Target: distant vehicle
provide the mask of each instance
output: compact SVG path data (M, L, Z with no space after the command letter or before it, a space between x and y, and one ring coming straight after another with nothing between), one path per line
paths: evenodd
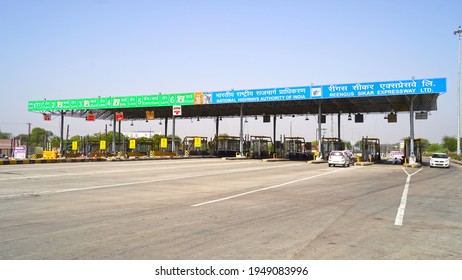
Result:
M344 150L343 152L348 156L351 158L353 155L351 151L349 150Z
M350 158L346 152L342 151L333 151L329 154L328 165L329 167L337 165L341 165L345 167L349 167L350 165Z
M431 156L430 161L430 166L431 168L436 167L442 167L449 168L450 158L447 154L443 153L435 153Z

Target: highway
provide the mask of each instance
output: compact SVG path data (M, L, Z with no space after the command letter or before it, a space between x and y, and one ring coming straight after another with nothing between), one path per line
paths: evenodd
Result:
M423 168L405 168L396 165L378 164L370 166L329 167L325 164L310 164L294 161L264 162L257 160L177 159L165 160L16 165L0 166L0 260L44 259L63 260L83 259L136 260L193 260L197 259L238 260L283 259L336 260L402 260L407 259L462 260L462 166L452 165L450 169Z

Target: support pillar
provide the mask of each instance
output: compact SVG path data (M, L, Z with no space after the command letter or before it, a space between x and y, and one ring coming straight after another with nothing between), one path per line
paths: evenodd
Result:
M26 158L29 158L30 153L29 151L30 147L31 135L31 123L27 123L28 125L28 137L26 149Z
M276 130L277 126L276 123L277 117L275 114L273 117L273 153L276 153L276 144L275 146L276 140Z
M216 135L215 133L216 137L217 138L218 138L219 132L219 125L220 117L217 116L216 121Z
M244 145L243 132L244 128L243 127L243 104L240 104L240 147L239 145L240 156L243 156L244 154L244 150L243 143Z
M121 121L118 121L118 137L119 147L119 151L123 151L124 147L122 146L121 148L120 144L121 146Z
M60 155L63 155L64 153L64 111L61 111L60 129Z
M175 116L172 116L172 152L174 153L176 152L175 141Z
M414 164L416 162L416 158L414 152L414 102L415 96L412 96L411 98L410 109L410 153L409 162L410 164Z
M318 147L319 153L317 159L318 160L322 159L322 144L321 146L322 140L322 135L321 122L322 114L321 105L321 101L319 101L318 108Z
M342 143L343 145L341 138L341 113L339 113L338 116L338 139L343 150L343 146Z
M168 117L166 117L165 120L165 130L164 137L167 138L168 134L167 135L168 131L167 133L168 125Z
M216 119L216 135L215 140L216 138L215 143L215 155L218 155L218 144L219 128L219 123L220 119L219 115Z
M116 118L115 113L114 111L113 122L113 127L112 144L112 154L115 155L116 153Z

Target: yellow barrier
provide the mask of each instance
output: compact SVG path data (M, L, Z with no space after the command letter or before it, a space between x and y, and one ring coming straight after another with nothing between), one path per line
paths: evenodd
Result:
M56 151L43 151L43 158L46 159L57 159L58 155L58 152Z

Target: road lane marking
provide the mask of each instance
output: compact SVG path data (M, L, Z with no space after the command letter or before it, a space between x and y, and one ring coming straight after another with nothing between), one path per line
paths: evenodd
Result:
M398 226L402 226L407 200L407 199L409 188L411 177L416 174L422 170L422 168L411 174L409 174L403 167L403 171L407 174L407 177L405 185L402 196L400 205L397 212L394 225Z
M160 182L175 180L196 178L200 177L209 176L221 175L226 174L247 172L263 170L278 168L294 166L300 164L291 164L289 165L285 164L283 165L265 166L261 167L247 168L241 168L223 171L221 172L213 172L181 176L172 177L141 181L104 185L88 187L79 188L75 188L56 190L49 190L33 192L25 193L20 193L4 195L0 195L0 199L9 198L13 198L29 196L36 196L62 193L92 190L108 188L128 186L142 184Z
M0 181L21 180L26 180L46 178L60 177L69 176L78 176L95 175L95 170L86 171L77 173L70 173L66 172L58 174L49 174L31 175L15 174L19 177L10 177L0 178ZM101 174L107 174L127 172L141 172L152 171L153 168L150 166L145 168L131 169L116 169L97 171L96 173ZM156 167L156 171L171 169L171 166L162 166L160 167ZM216 166L216 164L211 163L209 164L205 164L199 165L200 168L212 166ZM232 163L232 165L242 165L242 163L236 163ZM65 169L59 169L60 172L69 171ZM185 165L184 168L189 167Z
M295 180L276 185L258 189L241 193L234 195L214 200L212 200L192 205L190 206L194 207L215 203L247 195L252 194L258 192L264 191L277 188L295 183L327 175L337 172L341 170L347 170L345 169L336 169L336 170L325 173L315 175L308 177Z

